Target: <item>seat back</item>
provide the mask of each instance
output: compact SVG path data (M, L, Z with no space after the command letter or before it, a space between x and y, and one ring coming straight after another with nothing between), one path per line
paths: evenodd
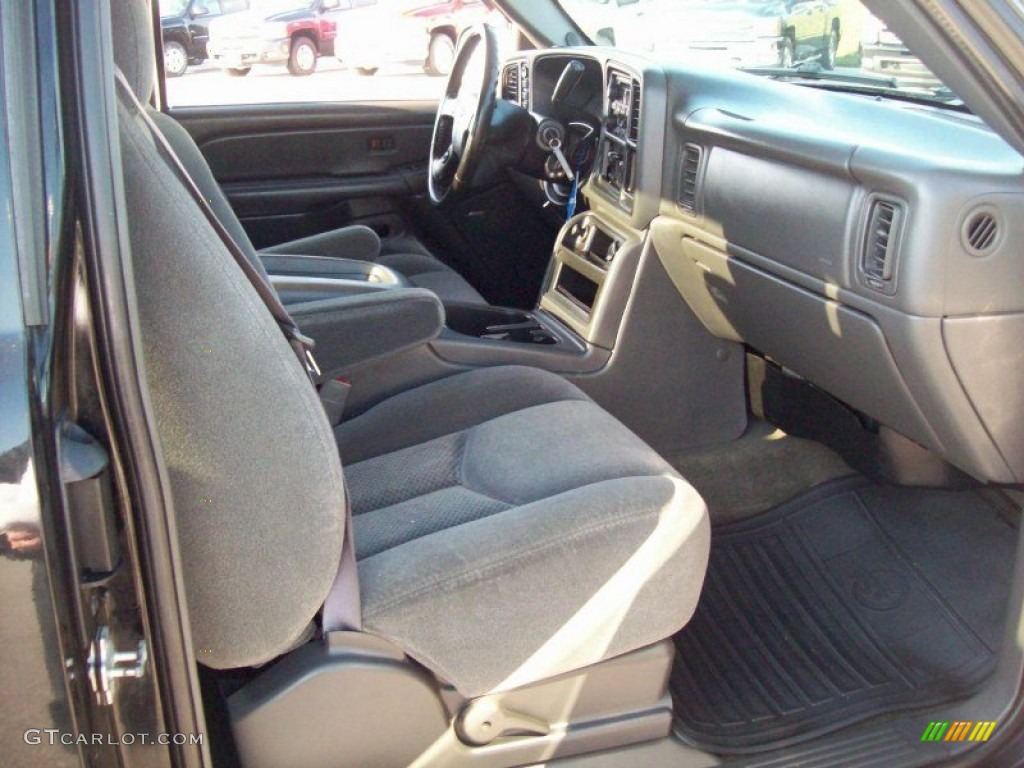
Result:
M159 152L148 129L120 98L118 115L124 187L145 375L173 497L195 651L200 662L219 669L265 664L301 641L330 589L338 567L344 531L343 478L335 440L314 390L271 316L195 202ZM146 0L117 0L111 3L116 62L143 103L152 95L154 54L152 30Z

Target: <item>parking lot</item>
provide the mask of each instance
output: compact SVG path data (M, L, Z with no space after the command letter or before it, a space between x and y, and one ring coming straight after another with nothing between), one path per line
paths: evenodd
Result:
M427 76L420 66L395 64L382 67L374 76L364 76L344 68L334 57L324 57L319 60L316 73L305 77L292 77L284 66L258 65L246 77L232 77L210 65L191 67L184 76L167 80L168 103L173 107L184 106L313 101L435 100L441 94L446 78Z

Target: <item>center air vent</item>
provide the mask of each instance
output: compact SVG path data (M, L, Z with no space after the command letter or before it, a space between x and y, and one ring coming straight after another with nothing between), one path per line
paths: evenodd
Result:
M518 103L519 95L520 78L519 77L520 71L518 61L507 66L504 71L503 75L502 98L507 101Z
M985 256L994 250L1000 235L1000 224L995 209L986 207L973 210L967 217L961 230L961 236L964 246L972 256Z
M503 99L529 109L529 68L527 62L512 62L506 66L503 72L501 94Z
M887 293L893 293L895 289L896 264L904 214L902 205L889 200L874 198L870 204L865 241L861 261L861 271L866 283L872 288Z
M638 142L640 125L641 105L641 85L639 80L632 80L631 96L629 134L629 139L635 143Z
M699 176L703 151L701 146L694 144L686 144L683 149L681 161L679 188L677 202L682 210L696 214L697 208Z
M502 86L502 97L507 101L519 101L519 67L518 63L511 63L505 70L504 84Z

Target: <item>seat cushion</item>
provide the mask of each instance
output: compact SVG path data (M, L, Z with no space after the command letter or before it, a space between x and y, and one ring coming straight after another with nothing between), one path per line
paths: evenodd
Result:
M538 369L522 366L503 366L473 370L436 381L392 396L365 413L342 423L334 430L345 467L368 459L463 430L504 414L549 402L568 400L590 400L578 388L561 378Z
M421 253L409 252L407 253L383 253L373 260L377 263L390 268L403 275L413 284L433 291L444 301L479 304L487 304L486 300L456 271L433 256Z
M395 236L381 240L373 230L365 226L354 225L275 245L263 250L264 255L287 254L329 257L371 262L391 268L407 279L413 285L431 290L443 300L463 303L486 304L484 298L455 270L429 253L415 237L408 235Z
M709 543L706 509L698 494L643 442L571 384L552 374L529 368L501 367L463 373L395 396L335 430L346 463L366 629L392 640L467 696L516 687L638 648L673 634L690 618L702 584Z

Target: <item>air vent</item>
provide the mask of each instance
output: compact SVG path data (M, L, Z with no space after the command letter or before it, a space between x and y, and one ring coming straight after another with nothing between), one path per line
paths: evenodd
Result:
M516 104L529 110L529 64L523 61L509 63L504 69L502 74L501 93L502 99Z
M997 244L1000 233L1000 223L995 210L988 207L973 210L966 218L962 229L961 236L964 246L972 256L985 256L992 252Z
M891 294L895 287L894 277L903 216L903 209L901 205L892 201L875 198L870 205L865 243L861 263L862 272L867 283L872 288Z
M641 85L639 80L633 80L631 86L631 101L630 110L629 139L634 143L638 142L640 125L641 105Z
M520 94L520 67L518 61L506 66L503 76L502 99L519 104Z
M699 175L703 153L703 148L695 144L686 144L683 149L681 161L679 191L677 200L680 208L691 213L696 213L697 209Z

